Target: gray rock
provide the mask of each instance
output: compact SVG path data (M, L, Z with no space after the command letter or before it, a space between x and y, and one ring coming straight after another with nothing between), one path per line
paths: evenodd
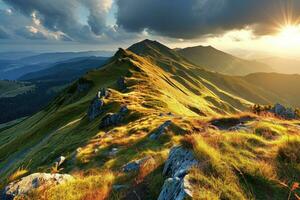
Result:
M104 101L96 97L95 97L91 103L88 110L88 117L90 121L94 120L97 117L102 113L102 108L104 104Z
M167 176L176 177L176 176L180 177L187 173L188 170L192 167L198 165L198 162L195 157L193 153L189 150L185 149L182 147L175 147L171 149L170 153L163 170L163 174Z
M105 115L101 122L100 127L101 128L105 128L111 126L117 125L122 122L123 118L119 113L113 113L115 114L109 113Z
M70 175L66 174L58 174L38 173L34 173L19 180L11 183L7 186L5 188L2 197L3 200L10 200L15 198L16 197L23 197L27 195L27 194L35 189L42 187L44 188L44 187L61 184L75 179Z
M124 77L120 77L117 81L117 85L119 89L119 90L123 91L123 90L127 89L127 84L126 86L125 78Z
M112 148L110 152L107 154L110 156L114 156L118 153L119 149L117 148Z
M98 91L97 96L97 98L102 99L100 98L105 98L109 97L109 93L110 94L108 89L104 88L102 88Z
M272 112L276 115L285 119L296 119L297 117L295 110L291 108L287 108L282 105L278 103L277 104L276 103L272 109L271 108L271 112Z
M181 179L177 177L173 178L168 178L164 183L163 188L158 198L158 200L184 200L187 196L192 197L191 186L189 182L188 175Z
M149 138L153 140L157 139L158 138L163 134L167 131L166 130L171 124L172 123L171 120L169 120L160 125L156 131L153 131L155 132L151 134Z
M122 170L124 171L122 172L126 172L126 173L134 171L138 171L140 168L140 166L148 160L150 159L150 157L147 157L140 159L129 163L124 166Z
M60 156L59 159L58 157L54 163L54 165L58 167L62 165L66 159L64 156Z
M100 126L100 128L105 128L110 126L114 126L120 124L123 120L128 111L128 108L125 106L123 106L119 109L121 110L117 113L110 113L106 114L101 121Z
M175 147L171 149L170 153L163 170L163 174L169 177L165 182L163 186L160 194L157 200L182 200L188 197L192 197L191 185L189 179L188 173L190 169L194 166L198 166L199 163L192 152L182 147Z

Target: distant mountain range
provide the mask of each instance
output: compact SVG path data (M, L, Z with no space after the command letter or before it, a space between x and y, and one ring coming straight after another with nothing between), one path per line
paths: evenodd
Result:
M74 58L70 60L59 62L55 64L41 66L37 65L40 70L23 75L16 81L0 80L0 112L2 112L0 119L0 123L10 121L22 117L31 115L44 107L61 91L73 81L85 74L88 70L97 69L107 62L108 58L91 56L93 57L86 57ZM48 67L43 70L44 66Z
M229 54L216 49L211 46L197 46L195 47L190 47L182 49L177 49L177 51L180 55L184 57L193 63L197 65L202 66L209 70L225 74L234 75L246 75L251 73L260 72L272 72L275 70L268 65L262 62L253 61L239 58Z
M110 57L112 54L112 52L96 51L90 51L86 52L72 52L52 53L34 54L34 55L23 57L25 54L22 54L23 56L16 56L16 59L13 60L12 58L7 56L1 57L0 62L0 79L4 79L15 80L24 75L28 73L34 72L52 67L59 62L67 61L68 60L81 57L81 58L94 56L101 57Z

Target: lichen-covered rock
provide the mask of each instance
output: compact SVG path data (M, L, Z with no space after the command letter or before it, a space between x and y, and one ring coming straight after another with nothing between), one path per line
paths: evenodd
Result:
M167 131L166 130L171 124L172 123L171 120L169 120L165 122L159 126L157 130L153 132L150 136L150 139L154 140L158 138L163 134Z
M188 175L181 179L177 177L173 178L168 178L164 183L163 188L158 198L158 200L182 200L186 198L187 197L192 197L192 189L189 181L189 177Z
M71 175L65 174L57 174L39 173L35 173L28 176L24 177L17 181L11 183L7 186L6 186L2 195L2 199L5 200L11 200L15 198L16 197L23 197L34 190L42 187L46 187L54 185L56 185L64 183L68 181L74 180L74 179Z
M104 104L104 101L103 100L96 97L95 97L91 103L88 110L88 117L91 122L93 120L102 113L102 108Z
M165 182L158 198L158 200L182 200L188 197L192 197L192 189L189 180L188 171L194 166L200 165L192 152L182 147L175 147L171 149L170 153L163 170L163 174L169 177Z
M169 156L166 162L163 170L163 174L167 176L176 177L180 177L184 176L191 167L198 165L198 162L195 157L192 151L185 149L182 147L176 147L172 148L169 154Z

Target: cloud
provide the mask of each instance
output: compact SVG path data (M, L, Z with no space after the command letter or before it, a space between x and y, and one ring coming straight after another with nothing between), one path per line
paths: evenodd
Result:
M14 8L14 9L28 18L30 18L33 24L40 26L42 26L52 32L62 32L65 36L67 38L78 41L98 41L105 32L107 28L111 28L106 25L106 18L110 8L112 4L112 0L44 0L40 1L32 0L2 0L6 3ZM80 7L85 7L88 12L88 20L86 24L84 24L78 20L81 16L79 10Z
M140 32L146 29L151 33L177 38L196 38L208 34L221 34L227 31L235 29L241 29L247 27L251 27L257 35L272 34L276 23L281 22L288 18L296 18L300 13L300 1L295 1L277 0L183 0L142 0L115 0L118 7L117 18L117 24L126 30L133 32Z
M0 28L0 39L6 39L10 38L9 34L1 27Z

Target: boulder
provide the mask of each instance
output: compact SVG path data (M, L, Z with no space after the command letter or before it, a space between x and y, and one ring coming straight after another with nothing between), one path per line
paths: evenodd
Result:
M156 130L150 135L150 139L154 140L158 138L163 134L165 133L167 128L171 125L172 121L170 120L169 120L165 122L158 127L157 130Z
M272 112L277 116L281 117L285 119L296 119L297 117L296 111L295 110L291 108L287 108L282 105L278 103L277 104L276 103L272 109L271 108L271 112Z
M170 153L163 170L163 174L169 178L165 180L165 182L163 186L160 194L157 200L182 200L188 197L192 197L192 190L190 182L188 173L190 169L194 166L198 166L199 164L193 153L189 150L185 149L182 147L175 147L171 149Z
M35 189L42 188L54 185L56 185L64 183L68 181L74 180L74 179L71 175L65 174L59 174L39 173L35 173L28 176L24 177L17 181L11 183L7 186L6 186L2 195L2 199L5 200L11 200L15 198L16 197L24 197L28 194Z
M103 128L111 126L117 125L122 122L123 118L119 113L109 113L105 115L102 120L100 126L100 128Z
M100 126L100 128L105 128L110 126L114 126L120 124L123 120L128 111L128 108L126 106L122 106L119 111L118 113L109 113L105 115L101 121Z
M93 120L102 113L102 108L104 104L104 101L103 100L96 97L92 100L92 101L89 107L88 112L88 117L91 122Z

